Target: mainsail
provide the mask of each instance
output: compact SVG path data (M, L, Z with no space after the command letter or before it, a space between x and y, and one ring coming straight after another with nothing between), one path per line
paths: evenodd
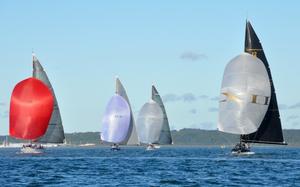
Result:
M259 129L255 132L241 137L243 142L264 143L285 144L283 137L280 117L277 100L275 90L274 84L273 82L270 68L261 44L254 30L249 21L248 20L246 24L245 39L245 47L244 51L255 56L261 60L266 68L268 75L271 87L271 94L270 103L267 111L262 122L259 127Z
M132 110L131 107L127 94L124 87L123 86L119 78L116 78L116 94L117 94L124 98L127 102L130 108L130 127L127 138L125 139L123 143L129 145L138 145L139 143L137 132Z
M159 144L172 144L172 138L171 134L168 120L165 108L161 98L157 90L153 84L152 86L152 100L158 103L161 108L161 109L163 113L163 125L161 131L159 140Z
M29 140L35 140L39 138L44 135L47 129L48 125L53 109L54 99L52 94L48 87L41 81L37 79L33 78L28 78L18 83L13 90L11 97L10 105L9 122L10 125L9 130L10 136L17 138Z
M163 113L159 104L151 99L149 102L145 103L139 113L137 120L137 127L139 134L139 139L141 143L150 144L158 144L159 142L161 132L163 125L164 118Z
M58 104L53 88L49 80L47 75L39 61L35 55L33 53L33 77L40 80L45 84L46 84L51 91L52 94L54 98L54 104L53 111L49 124L46 134L44 136L37 140L37 142L44 143L63 143L64 139L65 139L64 130L62 125L62 121Z

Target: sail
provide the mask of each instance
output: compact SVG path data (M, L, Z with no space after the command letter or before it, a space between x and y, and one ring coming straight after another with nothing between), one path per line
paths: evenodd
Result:
M248 134L257 131L267 111L271 95L271 90L268 75L265 66L261 60L247 53L239 55L230 61L226 67L224 72L219 107L219 114L218 129L224 132L236 134Z
M35 55L33 55L33 77L40 80L45 84L46 84L51 91L52 94L54 98L54 104L53 111L49 124L46 134L44 136L37 140L37 142L44 143L63 143L64 139L65 139L64 130L62 125L62 121L58 104L53 88L49 80L47 75L39 61Z
M9 124L10 124L9 129L10 136L17 138L29 140L34 140L44 135L47 129L48 125L53 109L54 100L50 90L44 83L37 79L33 78L28 78L18 83L13 90L10 103Z
M161 109L163 113L163 124L162 129L160 134L159 143L160 144L172 144L172 138L171 134L168 120L165 108L161 98L157 90L153 84L152 86L152 100L153 100L158 103L161 108Z
M128 133L130 129L130 115L131 117L130 107L127 102L124 98L116 94L110 100L107 106L104 116L102 125L101 140L111 143L121 143L125 141L128 135Z
M149 144L152 143L159 143L159 140L164 119L163 112L160 107L158 103L157 103L151 99L148 103L144 104L142 108L139 113L137 120L137 129L139 133L139 139L141 143Z
M251 134L247 135L241 137L243 141L248 142L277 143L281 144L285 144L283 137L280 117L277 100L275 90L274 84L273 82L270 68L261 44L254 30L249 21L248 20L246 24L245 39L245 52L253 55L259 58L263 62L268 74L269 80L271 87L271 94L270 103L266 114L264 118L257 131Z
M127 102L129 106L130 110L130 127L129 132L127 137L124 141L123 143L129 145L138 145L139 143L138 137L136 129L136 127L132 111L129 100L124 87L119 79L120 78L116 78L116 94L117 94L124 98Z

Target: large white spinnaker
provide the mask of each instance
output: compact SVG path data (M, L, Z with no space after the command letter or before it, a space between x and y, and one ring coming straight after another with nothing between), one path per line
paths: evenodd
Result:
M271 93L270 83L267 71L262 61L256 57L246 53L242 53L230 61L226 67L224 72L219 106L219 112L218 129L224 132L236 134L249 134L257 131L268 109Z
M158 143L163 125L164 117L163 112L159 104L151 99L149 102L145 103L139 113L136 124L137 124L137 128L140 142L142 143L149 144Z

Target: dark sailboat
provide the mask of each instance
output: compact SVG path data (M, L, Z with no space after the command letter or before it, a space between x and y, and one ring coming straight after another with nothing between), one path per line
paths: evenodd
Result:
M240 134L240 141L232 150L233 153L251 153L249 143L277 144L286 145L283 138L283 137L279 112L274 85L272 78L270 69L261 44L254 30L249 21L246 22L245 44L244 53L231 60L226 67L224 74L221 91L221 98L220 103L218 129L224 132L236 134Z

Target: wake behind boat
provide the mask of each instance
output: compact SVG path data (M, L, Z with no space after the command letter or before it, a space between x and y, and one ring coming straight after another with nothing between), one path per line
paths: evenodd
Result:
M245 53L240 54L229 62L225 69L223 78L219 108L218 130L226 133L239 134L240 136L240 142L232 150L232 154L253 154L255 153L250 151L250 143L278 144L282 145L286 145L283 139L280 117L275 91L274 84L272 80L271 72L262 47L260 42L249 21L248 20L246 25L245 48Z

